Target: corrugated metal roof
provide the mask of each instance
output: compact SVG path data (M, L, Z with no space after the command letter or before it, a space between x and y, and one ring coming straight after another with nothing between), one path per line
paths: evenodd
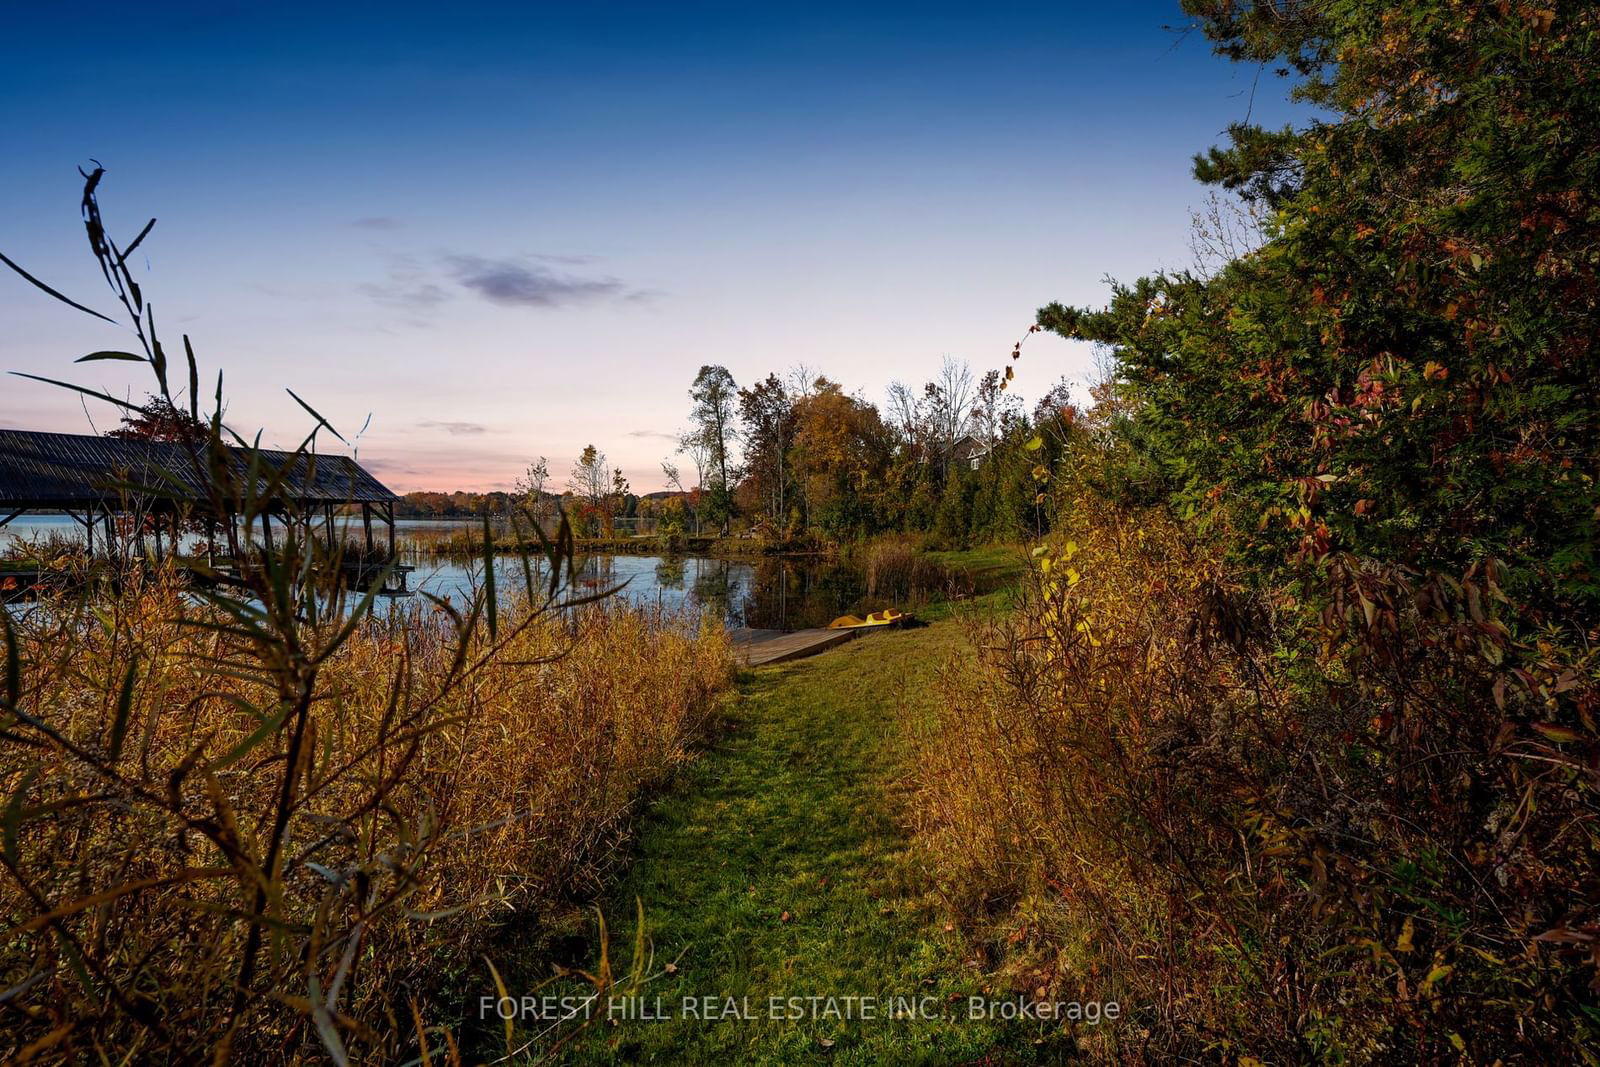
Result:
M117 484L171 486L162 472L172 475L195 496L205 496L202 472L198 472L186 446L177 443L0 429L0 509L82 507L104 503L114 506L120 495ZM387 503L397 497L350 457L320 454L311 461L288 452L261 450L260 462L274 472L289 469L281 495L302 503ZM231 448L237 472L242 476L248 469L248 454L244 449Z

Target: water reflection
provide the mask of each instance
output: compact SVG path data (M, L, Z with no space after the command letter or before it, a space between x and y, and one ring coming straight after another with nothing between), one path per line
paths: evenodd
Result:
M859 568L836 560L789 557L729 559L689 556L605 555L584 559L570 594L583 597L621 586L619 595L634 604L700 612L731 625L789 630L824 625L839 615L889 606L864 600L864 581ZM464 603L484 584L482 559L438 555L424 551L403 551L400 561L412 567L408 588ZM0 548L14 538L36 539L41 536L82 537L68 516L28 515L0 531ZM505 555L496 558L495 581L499 590L521 589L525 581L520 557ZM426 520L401 520L397 525L404 546L408 536L473 528L470 524L449 524ZM536 587L543 588L546 577L537 557L531 566ZM377 611L386 612L412 601L379 599Z
M862 611L866 604L860 570L838 562L808 558L761 557L750 561L687 556L677 557L610 555L584 559L574 582L573 596L591 595L621 586L618 595L635 604L701 612L732 625L789 630L824 625L841 614ZM461 602L482 586L481 561L421 557L413 559L410 588ZM496 584L500 589L521 588L525 580L517 557L500 557L496 564Z

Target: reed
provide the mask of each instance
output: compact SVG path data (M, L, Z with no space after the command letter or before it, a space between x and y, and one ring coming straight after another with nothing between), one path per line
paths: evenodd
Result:
M547 535L525 516L506 516L513 540L526 545L515 589L496 581L494 529L481 523L482 582L455 603L435 597L383 616L342 579L351 545L315 534L319 509L285 492L285 472L315 463L320 439L349 440L297 395L313 425L281 467L225 424L221 374L208 413L201 408L200 369L188 337L164 346L129 261L155 222L120 247L99 213L100 168L84 174L83 219L93 257L124 314L132 351L98 351L82 358L145 364L157 389L144 407L86 387L66 386L126 410L137 423L179 422L183 472L145 471L114 484L127 514L168 514L176 523L224 531L223 565L186 561L187 584L170 558L120 568L113 581L70 596L45 590L26 610L0 612L0 922L1 1056L8 1060L271 1063L429 1060L429 1045L457 1060L449 1012L430 994L454 982L503 917L534 915L558 893L592 888L638 797L684 757L731 671L726 638L674 618L605 604L609 589L574 592L575 540L564 515ZM25 280L78 311L112 321L1 258ZM281 529L269 544L250 545L239 534L269 520Z
M452 1029L456 1021L428 994L469 969L502 919L534 916L564 893L593 891L639 797L689 754L730 674L727 640L668 614L595 604L517 628L538 606L509 597L500 623L517 630L462 686L446 686L458 662L489 650L486 632L461 645L448 610L421 605L363 621L323 667L304 745L276 727L270 681L257 677L247 644L217 629L227 617L192 602L165 573L92 605L57 599L36 605L13 623L26 706L47 710L49 732L0 745L0 778L6 797L0 986L11 992L1 1056L47 1042L51 1059L89 1056L92 1049L139 1049L146 1055L229 1047L241 1062L295 1062L315 1051L381 1063L418 1047L411 998L423 1026ZM267 857L286 762L301 783L273 870ZM234 1004L252 929L266 932L265 952L239 1007ZM259 917L252 904L262 884L272 889Z
M868 596L896 605L921 605L938 596L953 600L972 595L972 582L965 575L929 558L915 536L891 536L876 539L866 547L864 570Z
M0 530L0 562L28 563L43 566L63 568L83 561L86 555L86 542L81 534L51 530L28 537L15 536L7 537Z

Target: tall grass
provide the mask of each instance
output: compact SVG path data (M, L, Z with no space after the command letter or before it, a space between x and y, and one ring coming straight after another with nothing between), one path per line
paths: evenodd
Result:
M865 549L864 569L867 596L898 605L921 605L938 596L952 599L971 595L973 588L969 578L928 557L921 547L920 539L912 535L890 535L873 540Z
M4 531L0 528L0 536L5 538L0 545L0 561L38 564L45 566L64 566L71 562L80 562L86 554L86 541L81 534L51 530L38 533L31 536L4 536Z
M447 614L420 606L365 621L324 665L311 737L294 772L304 782L284 835L284 860L267 909L268 951L242 1018L229 1011L289 743L279 730L251 746L265 724L253 709L271 705L269 684L253 676L249 651L213 628L226 618L189 602L160 576L110 601L41 603L16 622L23 690L31 706L49 710L51 742L0 747L0 778L9 797L0 909L7 927L0 963L13 1021L0 1045L5 1054L59 1034L56 1054L88 1055L91 1049L216 1049L231 1039L235 1057L293 1060L328 1025L348 1051L369 1060L390 1057L415 1041L409 998L417 997L427 1024L452 1025L427 1007L427 991L473 963L500 918L532 912L567 890L589 890L633 803L688 752L730 670L725 638L666 615L597 605L523 628L461 687L443 686L461 652ZM507 603L504 622L514 626L529 605ZM77 749L109 761L109 774L73 754Z
M84 175L83 218L93 257L123 314L134 351L97 351L82 358L144 364L156 386L148 409L94 390L65 385L142 416L187 410L181 471L131 471L95 488L121 498L126 511L224 531L226 567L186 562L202 580L182 588L169 559L119 568L117 581L77 596L50 595L16 615L0 610L0 922L0 1055L17 1061L380 1062L452 1049L451 1027L427 993L460 972L502 916L535 911L554 894L591 884L630 806L684 754L731 669L725 639L669 618L604 605L607 590L573 595L574 535L564 516L551 534L509 516L514 538L539 544L539 560L524 551L516 589L497 588L492 527L482 522L483 581L457 604L436 597L381 618L342 580L347 544L313 535L320 505L285 493L286 472L318 463L318 440L341 438L331 422L295 395L313 426L282 467L226 425L220 373L208 415L202 416L199 365L186 336L181 364L170 359L129 261L154 224L120 247L100 218L100 167ZM0 258L26 281L79 311L111 321ZM239 535L269 518L280 527L271 544L251 546Z

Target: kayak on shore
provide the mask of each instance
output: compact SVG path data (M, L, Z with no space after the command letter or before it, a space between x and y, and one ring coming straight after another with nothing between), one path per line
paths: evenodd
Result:
M841 629L896 625L910 618L910 614L894 609L887 609L870 613L864 618L849 614L838 617L829 624L829 629Z

